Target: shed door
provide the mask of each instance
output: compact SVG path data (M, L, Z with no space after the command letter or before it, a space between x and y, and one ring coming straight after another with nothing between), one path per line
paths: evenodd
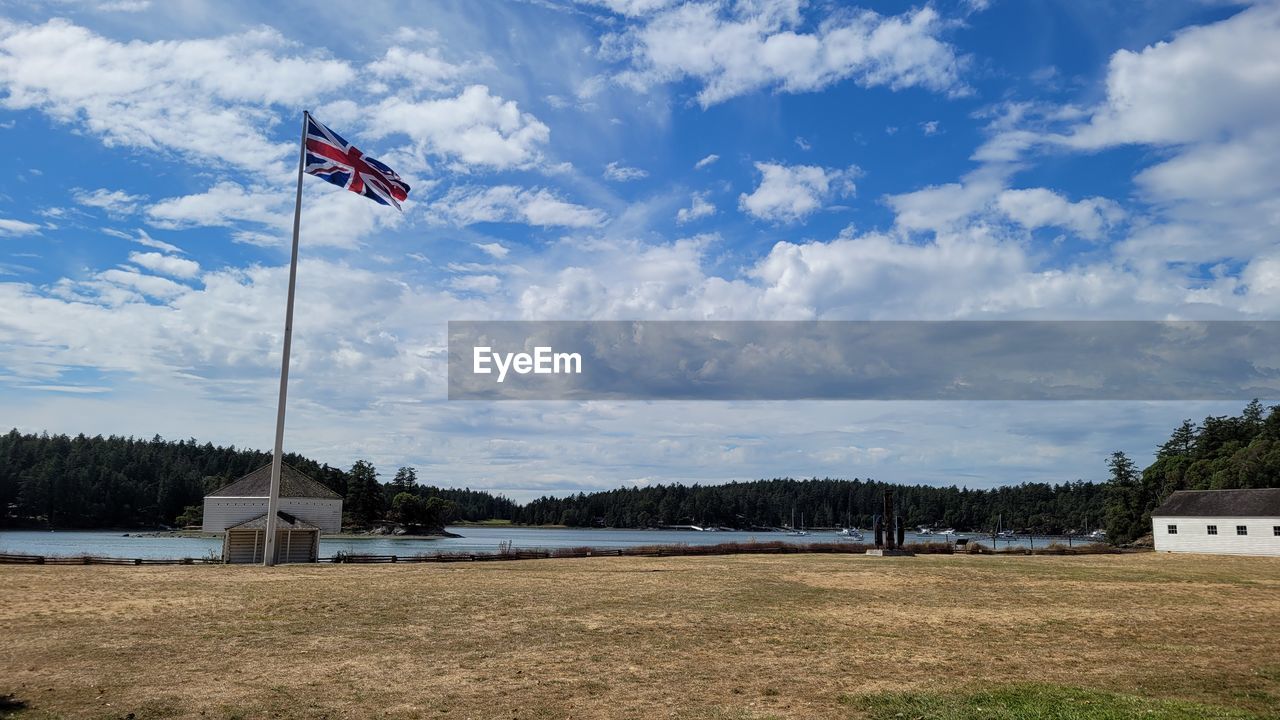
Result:
M316 558L313 553L315 531L298 530L294 531L279 531L277 538L276 563L302 563L315 562Z
M231 530L227 533L225 562L248 564L261 562L263 558L264 532L249 530Z

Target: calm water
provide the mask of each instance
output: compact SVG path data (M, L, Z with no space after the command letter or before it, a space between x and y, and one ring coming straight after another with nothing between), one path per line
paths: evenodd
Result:
M550 549L571 547L620 548L659 544L711 545L725 542L778 541L798 544L841 541L841 537L831 532L813 532L807 536L791 536L775 532L708 532L649 530L509 528L501 527L449 527L450 531L465 537L420 539L369 536L347 537L322 537L320 555L327 558L339 551L370 554L407 556L423 553L450 552L496 552L501 543L508 542L516 549ZM221 538L183 537L127 537L121 532L0 531L0 552L42 555L86 555L131 558L200 558L221 552ZM1055 542L1067 543L1066 537L1034 537L1034 546L1039 547ZM1026 537L1013 540L999 540L999 547L1026 546L1032 541ZM941 541L942 536L919 536L908 532L907 542ZM991 537L963 534L985 544L992 545ZM867 542L873 539L872 533L866 532ZM1077 538L1074 543L1088 542Z

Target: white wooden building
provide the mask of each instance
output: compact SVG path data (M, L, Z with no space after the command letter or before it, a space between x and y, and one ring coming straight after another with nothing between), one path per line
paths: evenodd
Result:
M1280 556L1280 488L1258 489L1192 491L1176 491L1152 515L1154 548L1160 552L1180 552Z
M320 533L338 533L341 528L342 497L334 491L283 463L281 474L276 543L276 562L313 562L318 558ZM203 531L223 534L223 561L230 563L262 563L265 544L266 517L271 468L269 463L204 497Z

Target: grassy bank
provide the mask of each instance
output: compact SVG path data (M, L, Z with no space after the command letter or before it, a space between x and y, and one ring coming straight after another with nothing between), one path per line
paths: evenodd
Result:
M1280 560L1139 554L1055 557L934 555L880 559L837 554L552 560L508 563L259 567L191 566L129 568L0 566L5 601L0 607L0 688L0 712L24 717L294 717L651 718L1121 718L1137 707L1154 709L1143 717L1259 718L1280 716Z

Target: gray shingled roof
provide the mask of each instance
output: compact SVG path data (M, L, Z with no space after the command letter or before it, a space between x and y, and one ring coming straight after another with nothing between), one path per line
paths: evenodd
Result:
M316 526L309 524L294 516L285 513L277 512L277 530L320 530ZM228 530L266 530L266 515L264 514L228 528Z
M324 485L306 476L286 463L282 463L279 497L341 499L341 496ZM210 493L207 497L268 497L270 485L271 464L268 463L233 482Z
M1162 517L1188 516L1193 517L1280 517L1280 488L1261 489L1213 490L1201 491L1176 491L1151 515Z

